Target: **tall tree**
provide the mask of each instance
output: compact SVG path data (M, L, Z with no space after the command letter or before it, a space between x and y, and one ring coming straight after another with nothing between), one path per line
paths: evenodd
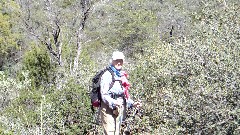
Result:
M82 1L74 0L45 0L41 1L21 0L17 0L21 7L21 17L24 25L21 27L26 30L29 34L30 39L35 42L39 42L46 47L51 55L53 61L57 62L61 66L65 65L69 67L72 72L78 69L78 63L83 39L84 31L83 33L85 23L87 19L89 9L90 9L91 5L90 1L86 0L80 0ZM62 54L65 52L67 54ZM62 57L65 56L65 58Z

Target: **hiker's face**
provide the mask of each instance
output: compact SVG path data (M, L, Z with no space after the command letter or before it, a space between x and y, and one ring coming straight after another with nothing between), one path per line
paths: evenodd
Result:
M120 70L122 68L123 64L123 60L121 59L116 59L118 60L113 60L112 64L113 64L114 67L118 70Z

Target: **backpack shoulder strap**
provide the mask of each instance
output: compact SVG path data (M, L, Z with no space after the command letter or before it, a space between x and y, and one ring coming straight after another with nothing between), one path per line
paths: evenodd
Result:
M110 68L110 67L105 68L111 73L112 77L112 81L110 85L109 90L113 87L115 80L114 73Z
M112 81L114 81L115 80L114 75L114 71L111 70L110 67L105 68L111 73L112 77Z

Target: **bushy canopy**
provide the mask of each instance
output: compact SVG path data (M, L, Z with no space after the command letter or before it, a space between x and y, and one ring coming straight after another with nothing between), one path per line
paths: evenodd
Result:
M6 0L0 3L0 27L1 31L0 38L0 54L5 62L0 61L1 66L0 79L0 134L93 134L102 133L101 127L95 123L94 115L90 108L89 88L93 75L99 70L109 65L109 61L112 51L116 50L123 51L126 56L124 68L129 73L131 86L130 91L132 99L142 101L143 105L142 109L129 111L128 126L133 134L240 134L239 123L240 116L239 107L240 95L239 91L240 77L239 17L240 3L233 0L214 0L210 1L186 0L171 0L167 1L157 0L146 1L142 0L133 1L129 0L108 1L72 0L56 0L40 2L16 1ZM17 58L9 54L12 50L16 51L18 59L8 67L7 58ZM13 23L14 17L9 13L18 14L19 20ZM27 49L23 50L12 49L18 44ZM11 8L2 8L4 4ZM19 39L14 33L20 33Z

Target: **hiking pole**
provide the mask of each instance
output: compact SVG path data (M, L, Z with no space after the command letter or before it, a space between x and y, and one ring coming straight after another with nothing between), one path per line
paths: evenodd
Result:
M120 132L122 120L123 114L123 106L120 106L120 110L119 119L119 132Z
M115 107L117 108L114 110L113 109L113 114L117 117L114 118L115 124L114 135L116 134L117 123L117 119L119 115L119 109L120 111L119 107Z

